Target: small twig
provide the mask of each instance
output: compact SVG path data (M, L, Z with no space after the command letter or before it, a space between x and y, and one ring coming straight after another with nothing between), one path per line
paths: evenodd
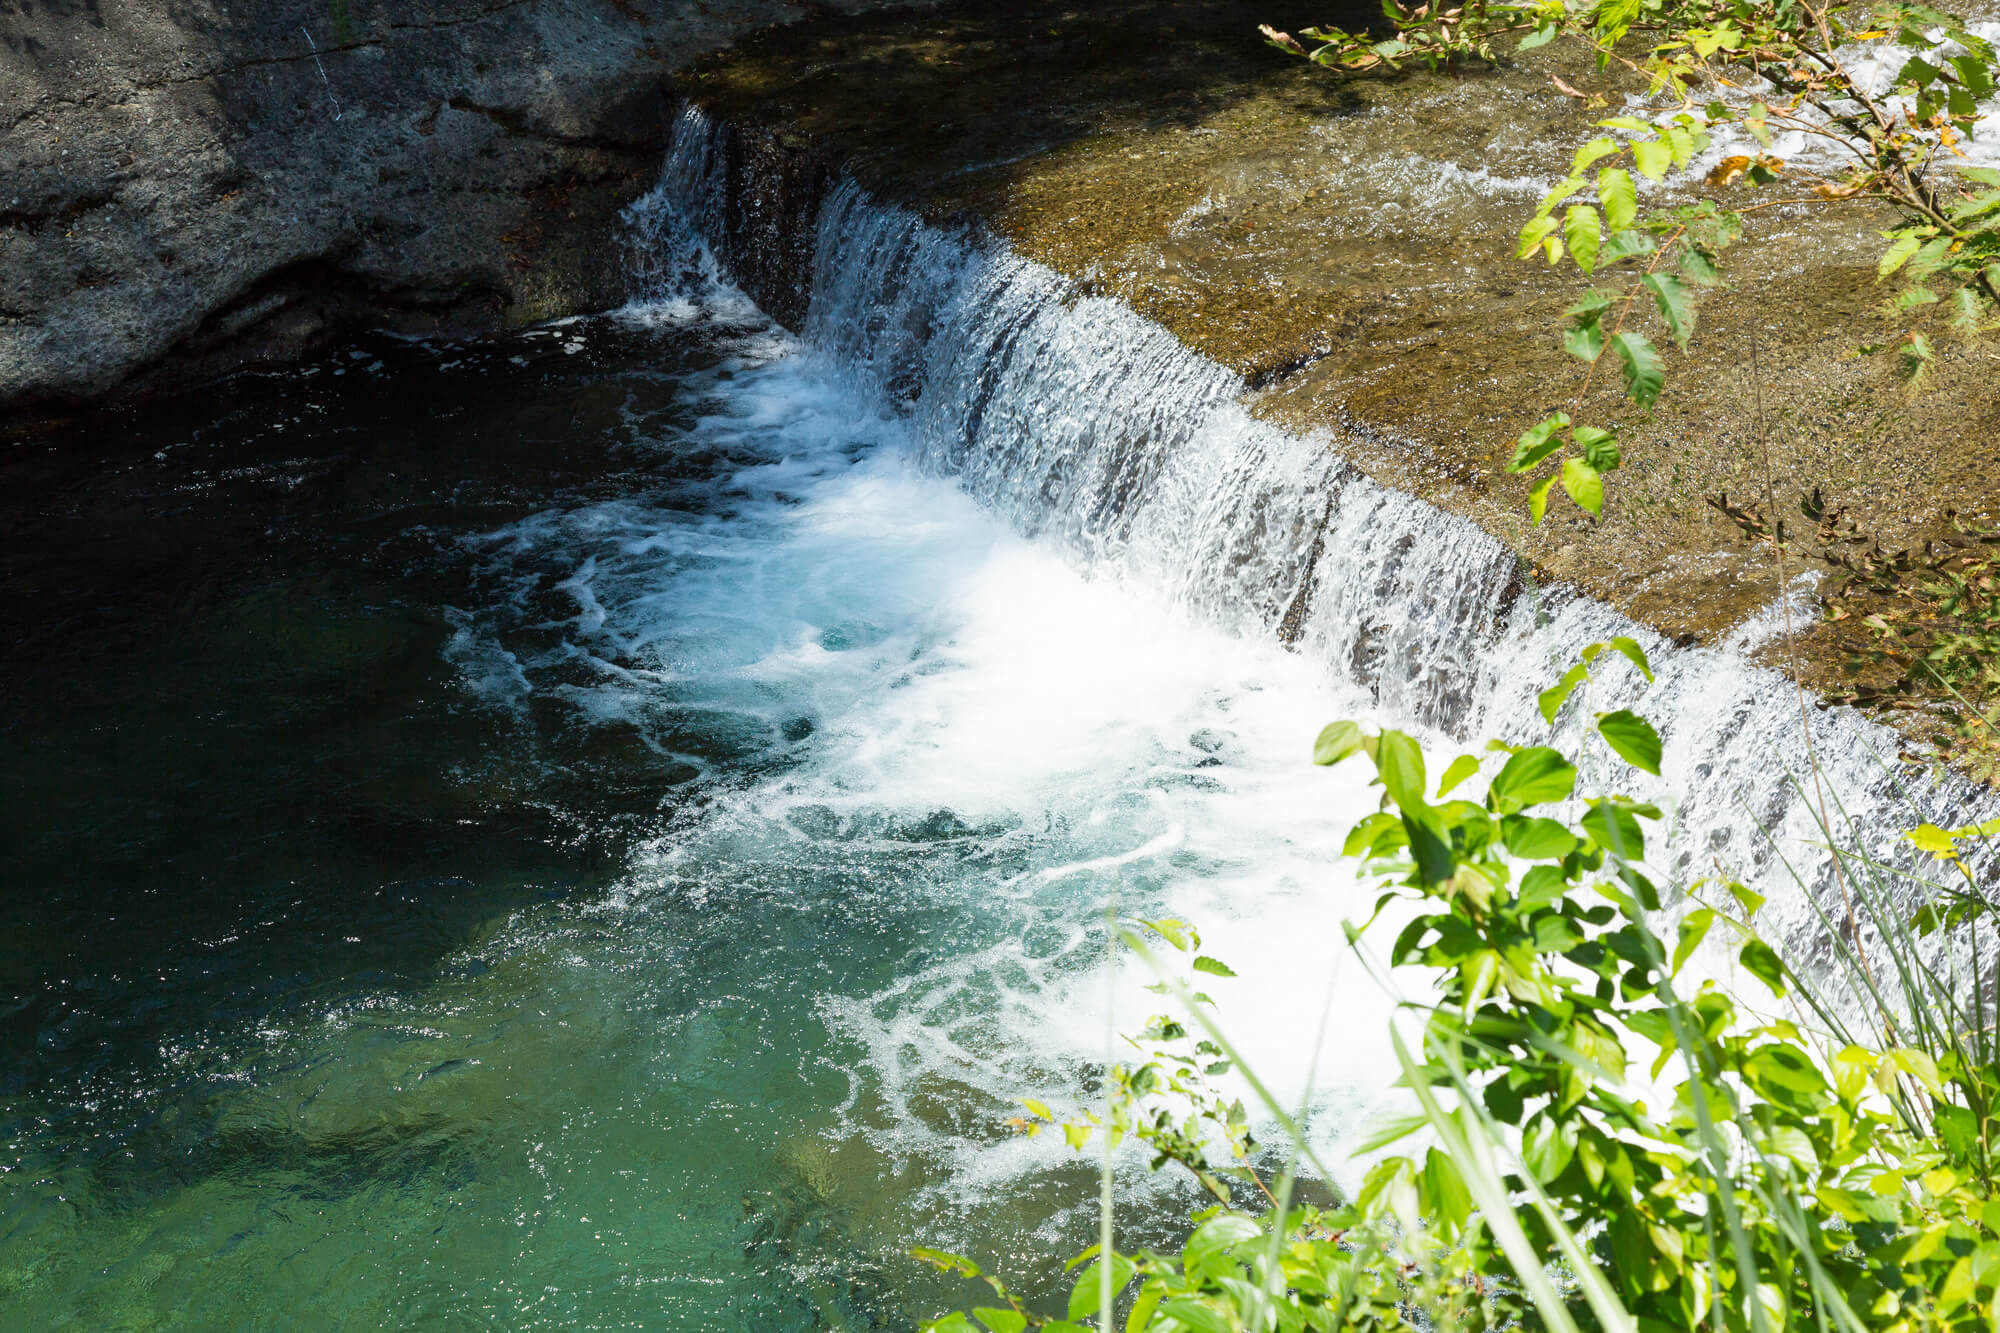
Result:
M1821 772L1811 728L1810 711L1800 667L1798 646L1792 619L1783 541L1771 542L1777 591L1785 628L1785 639L1801 722L1802 734L1812 775L1820 822L1831 840L1833 827L1829 819ZM1776 514L1775 484L1762 397L1759 325L1754 318L1751 323L1751 370L1753 393L1753 424L1758 443L1765 482L1767 513ZM1831 850L1832 866L1841 895L1847 934L1871 986L1879 990L1869 957L1861 943L1851 895L1838 849ZM1883 1015L1892 1035L1896 1027L1893 1015Z

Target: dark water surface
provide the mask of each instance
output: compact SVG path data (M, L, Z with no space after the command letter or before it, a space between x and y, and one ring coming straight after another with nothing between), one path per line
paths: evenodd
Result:
M0 1301L8 1328L528 1327L900 1328L966 1294L906 1258L910 1243L960 1244L1036 1282L1037 1252L1088 1236L1095 1164L1005 1130L1015 1094L1073 1095L1104 1050L1101 907L1114 879L1131 907L1203 899L1243 930L1326 866L1327 787L1297 792L1299 738L1331 703L1285 658L1189 626L1130 592L1090 584L903 460L899 431L752 312L681 304L464 347L370 344L301 374L245 379L130 422L9 449L0 496L0 851Z

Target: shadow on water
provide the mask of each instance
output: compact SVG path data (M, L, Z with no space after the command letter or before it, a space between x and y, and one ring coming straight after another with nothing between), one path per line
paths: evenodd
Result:
M83 1086L149 1065L162 1046L352 989L422 981L517 905L598 890L620 869L630 837L673 809L694 769L615 729L582 729L558 710L499 716L468 696L448 655L456 609L477 597L466 539L546 506L672 484L714 462L625 447L684 423L691 409L671 379L716 358L696 342L593 323L587 336L549 331L470 348L371 343L297 375L243 378L146 413L75 421L64 434L12 445L0 470L0 832L10 889L0 901L0 1094Z
M892 12L823 19L804 27L771 31L706 60L685 80L688 88L720 121L777 126L827 145L885 195L936 205L959 194L949 182L966 179L972 192L1005 193L1016 163L1093 136L1168 126L1195 128L1235 102L1277 91L1293 109L1324 115L1362 106L1339 82L1268 47L1258 34L1260 22L1292 30L1320 23L1362 28L1381 19L1377 7L1348 0L1325 4L1208 0L1082 5L1041 0L1019 5L951 4L917 18Z

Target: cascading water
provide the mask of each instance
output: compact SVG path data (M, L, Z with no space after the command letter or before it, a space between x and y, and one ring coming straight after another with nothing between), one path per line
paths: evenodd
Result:
M1794 945L1816 939L1812 907L1771 862L1777 846L1828 896L1810 805L1771 776L1806 761L1791 688L1732 646L1681 651L1586 600L1526 585L1499 543L1346 467L1330 440L1289 437L1242 410L1238 383L1137 318L982 238L873 203L852 185L766 180L727 132L684 116L662 189L634 210L633 269L654 299L480 347L376 348L243 391L245 405L49 489L66 503L0 513L70 614L36 618L0 668L20 877L41 889L0 903L15 951L0 962L0 1306L19 1327L448 1325L906 1329L967 1294L906 1257L913 1243L959 1248L1043 1293L1068 1287L1049 1259L1092 1239L1095 1164L1004 1128L1020 1095L1071 1105L1105 1058L1106 1029L1132 1030L1155 1005L1136 968L1106 969L1105 909L1189 919L1243 976L1214 983L1223 1021L1282 1096L1312 1099L1311 1132L1328 1152L1386 1101L1391 998L1344 962L1340 923L1369 904L1337 854L1346 826L1376 805L1359 763L1320 772L1304 762L1315 729L1340 715L1411 726L1436 743L1545 736L1534 696L1588 641L1634 632L1660 668L1652 686L1617 666L1570 713L1632 704L1662 725L1674 829L1661 870L1750 874ZM1884 851L1917 809L1944 823L1976 809L1956 787L1900 795L1869 753L1887 735L1840 711L1811 715L1825 788ZM1121 1243L1168 1241L1190 1197L1137 1162L1121 1173ZM173 595L133 598L122 571L92 603L107 541L175 541ZM746 272L801 316L797 337L774 326L724 275ZM1342 1020L1323 1053L1306 1049L1329 994Z
M1630 773L1636 794L1670 809L1668 846L1652 862L1681 884L1718 873L1746 878L1768 894L1763 929L1801 963L1824 953L1825 924L1849 911L1826 828L1873 860L1910 864L1900 831L1920 822L1962 826L1994 814L1991 796L1962 780L1914 781L1896 766L1897 737L1846 709L1800 708L1798 692L1780 673L1749 664L1748 650L1777 631L1779 610L1714 647L1679 647L1567 588L1529 589L1511 553L1476 526L1380 486L1344 464L1331 438L1299 438L1254 419L1241 405L1242 384L1118 302L1088 295L1066 278L969 229L937 227L844 181L833 187L808 223L817 237L803 338L843 367L885 410L908 413L921 465L958 483L1021 532L1058 544L1088 572L1162 590L1172 604L1237 634L1285 638L1335 682L1367 691L1384 716L1462 739L1547 740L1536 697L1593 641L1630 634L1645 646L1657 679L1621 666L1565 707L1556 734L1575 749L1588 712L1629 706L1655 722L1665 746L1662 780ZM695 217L715 218L718 198L759 188L741 166L725 175L731 132L690 105L680 117L661 194Z

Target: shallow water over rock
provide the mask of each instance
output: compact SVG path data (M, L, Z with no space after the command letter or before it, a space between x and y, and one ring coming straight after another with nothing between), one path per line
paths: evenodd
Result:
M1781 511L1817 486L1890 542L1940 529L1945 511L1989 512L2000 493L2000 403L1990 391L1995 352L1988 341L1956 344L1924 393L1906 392L1890 359L1853 354L1902 334L1874 272L1879 218L1859 206L1828 207L1737 191L1727 202L1764 205L1728 262L1733 289L1705 297L1691 354L1669 353L1670 390L1647 421L1600 379L1587 410L1620 427L1628 466L1614 478L1603 524L1558 501L1546 526L1528 527L1525 482L1502 471L1516 435L1551 410L1571 407L1584 378L1556 336L1580 283L1511 255L1518 228L1608 110L1587 111L1551 86L1551 74L1617 101L1637 91L1557 43L1494 70L1346 79L1263 46L1255 26L1342 21L1340 13L1184 0L1169 5L949 5L920 26L877 16L819 22L712 57L682 81L690 96L741 135L740 159L773 198L836 171L938 223L971 218L1091 294L1115 296L1212 362L1244 377L1251 411L1298 434L1324 434L1341 457L1379 480L1481 524L1546 578L1576 585L1670 635L1714 643L1777 596L1771 561L1707 503L1717 493L1763 496L1765 443ZM766 246L743 269L753 292L804 291L794 256ZM1815 627L1796 669L1821 688L1837 685L1848 644ZM811 209L794 198L771 218L810 230Z

